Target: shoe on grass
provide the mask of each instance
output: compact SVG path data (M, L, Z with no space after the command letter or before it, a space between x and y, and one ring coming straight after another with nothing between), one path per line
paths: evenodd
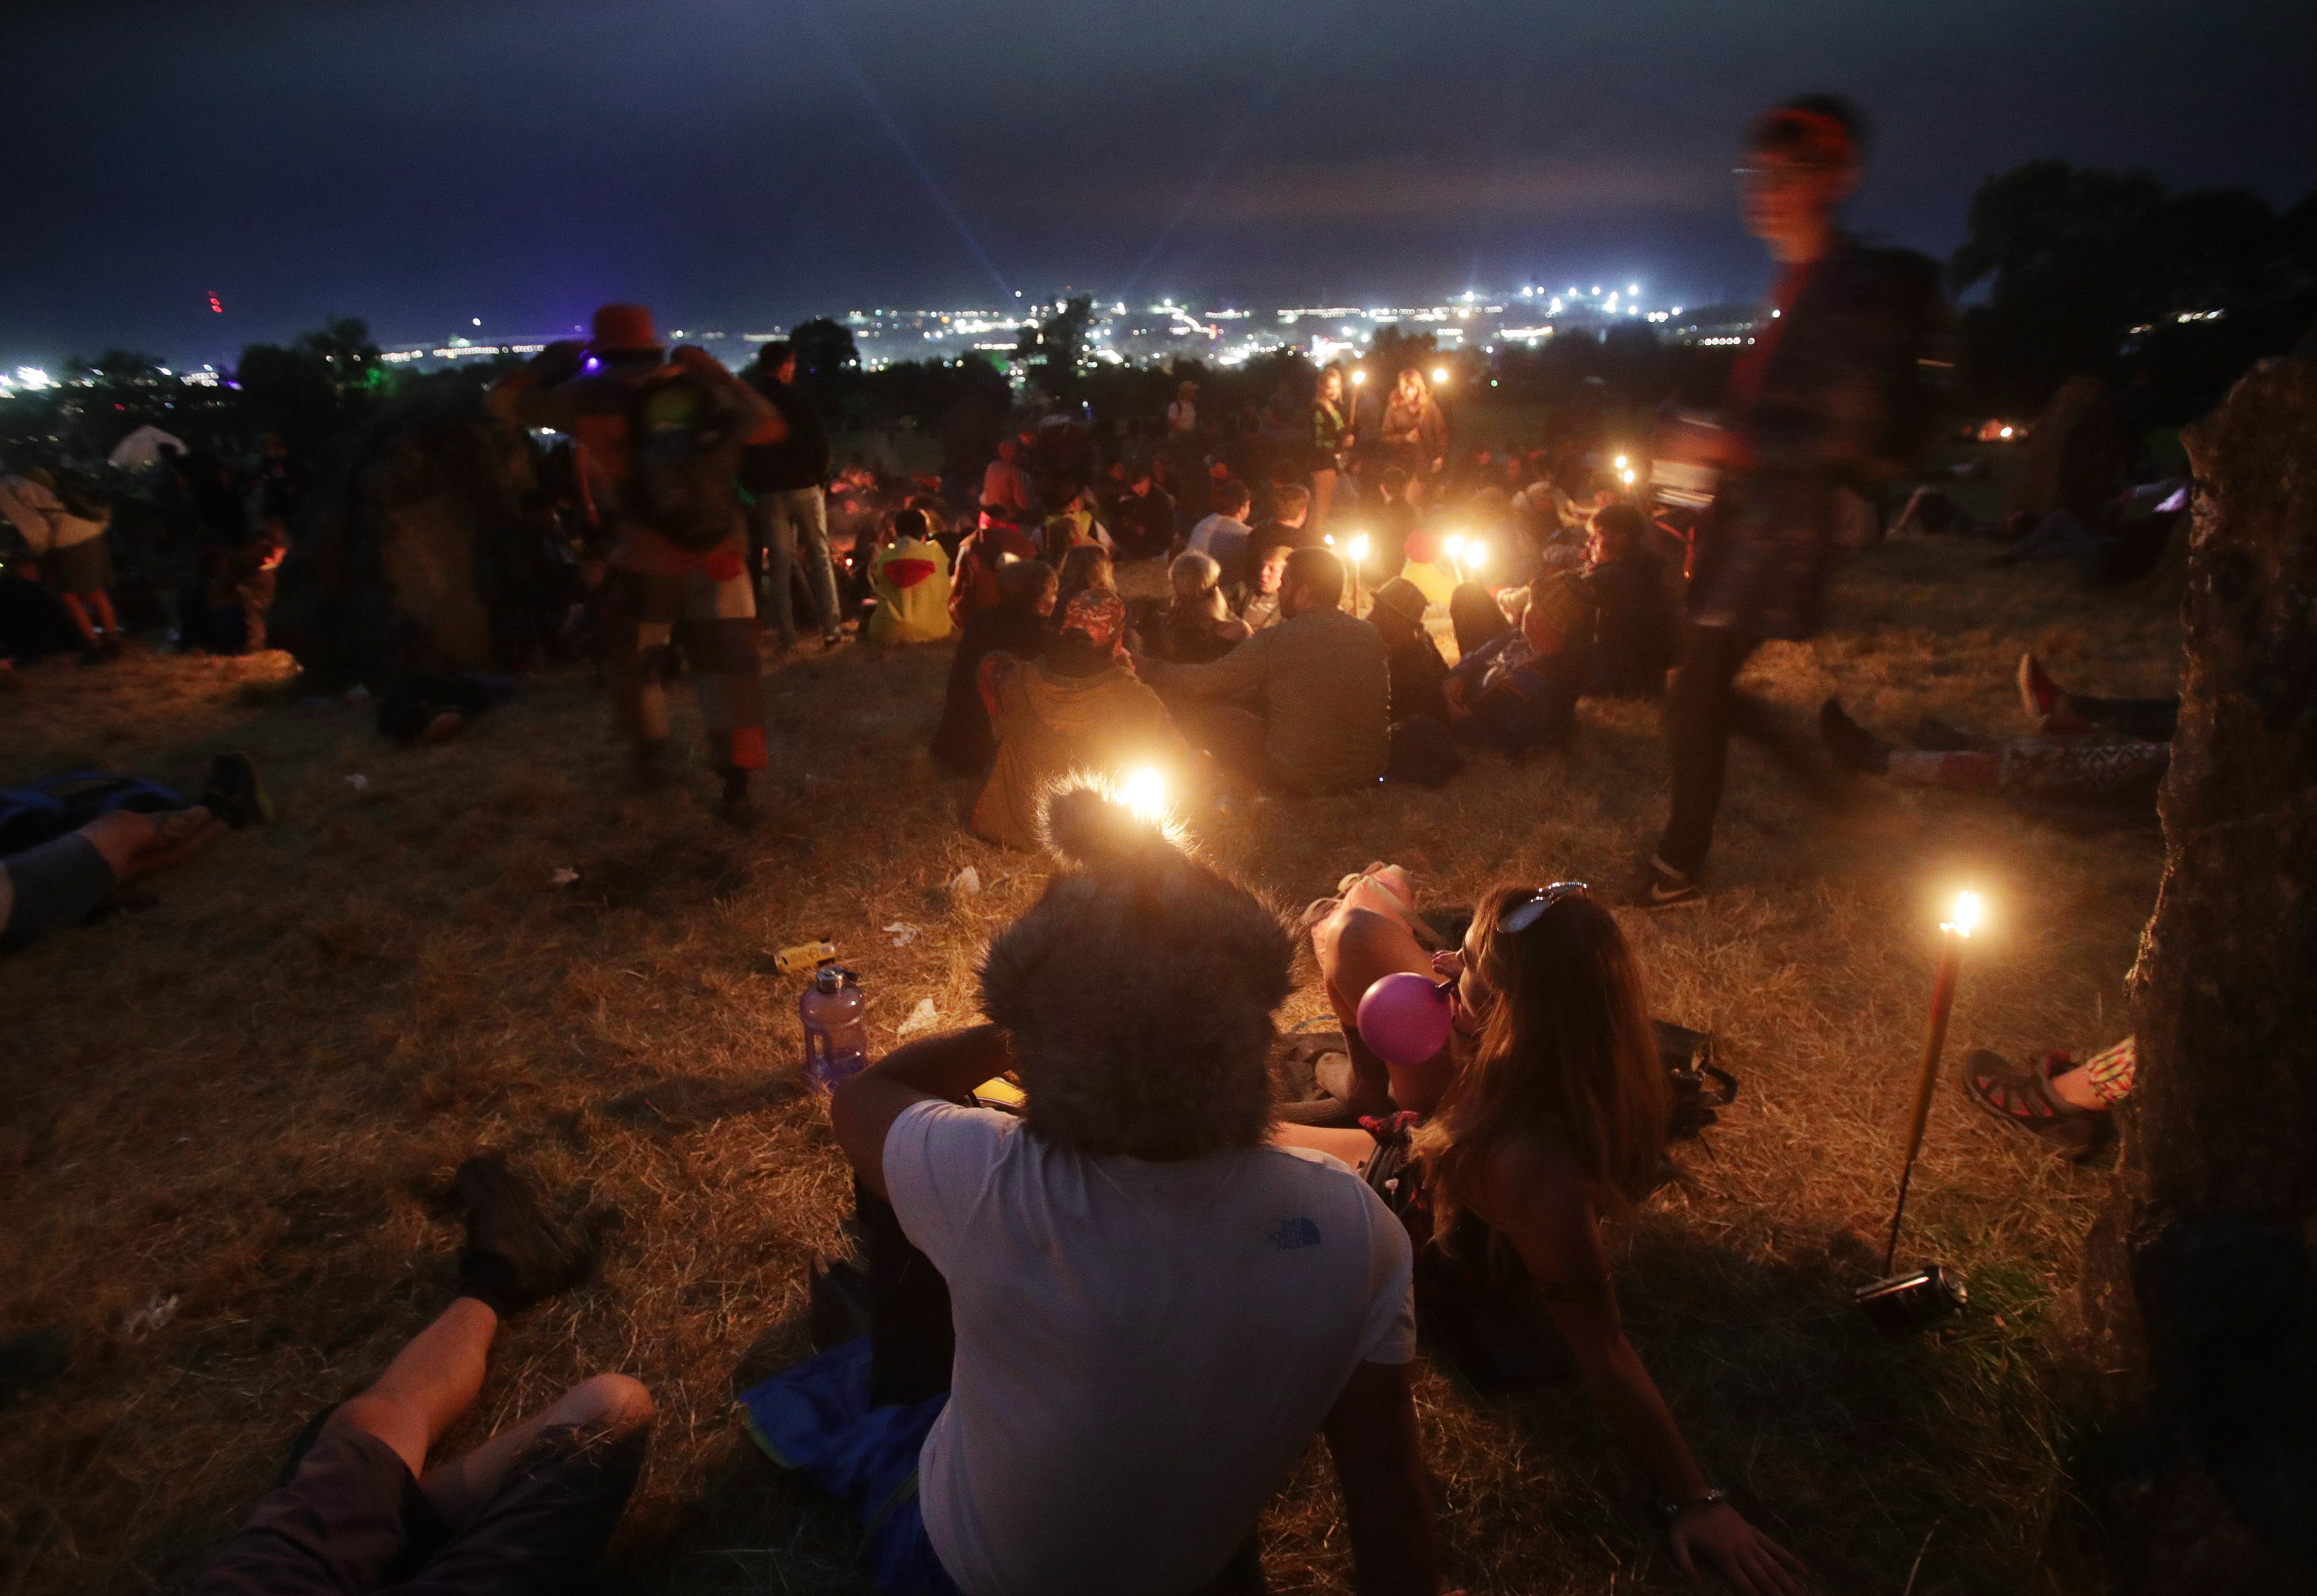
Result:
M1820 727L1821 737L1838 764L1856 774L1887 774L1892 748L1847 716L1838 699L1829 698L1820 708Z
M216 756L210 762L200 797L200 803L233 830L273 821L274 806L264 785L253 759L245 753L234 752Z
M1650 910L1695 905L1703 902L1702 886L1695 873L1679 871L1654 855L1643 865L1640 880L1632 896L1632 906Z
M1990 1050L1977 1049L1966 1056L1964 1087L1974 1102L2007 1124L2044 1140L2066 1157L2078 1161L2099 1150L2112 1132L2112 1116L2108 1109L2088 1110L2065 1101L2050 1088L2053 1074L2072 1065L2067 1053L2048 1053L2018 1065Z
M460 1294L484 1301L504 1320L577 1285L593 1270L595 1253L586 1239L548 1219L530 1186L512 1172L499 1155L484 1155L468 1159L455 1172L456 1190L466 1212L467 1241L459 1256Z

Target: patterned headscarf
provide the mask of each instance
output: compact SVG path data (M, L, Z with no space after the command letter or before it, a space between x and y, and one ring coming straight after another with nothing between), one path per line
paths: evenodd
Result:
M1091 587L1073 596L1065 607L1059 629L1060 636L1101 652L1114 652L1125 632L1126 614L1124 602L1114 591Z

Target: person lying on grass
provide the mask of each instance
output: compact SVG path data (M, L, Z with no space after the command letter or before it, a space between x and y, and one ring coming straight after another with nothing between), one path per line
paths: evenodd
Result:
M441 1593L553 1592L577 1588L606 1546L640 1474L653 1411L646 1387L625 1375L601 1373L575 1386L544 1410L460 1457L428 1465L430 1452L478 1398L486 1378L488 1352L501 1322L580 1282L593 1263L592 1247L545 1217L532 1192L494 1155L469 1159L455 1176L468 1226L456 1296L366 1389L324 1412L293 1447L280 1481L187 1592L187 1596L315 1596L388 1590Z
M1315 923L1313 942L1330 995L1353 994L1346 1035L1355 1033L1356 1000L1380 976L1406 970L1453 979L1452 1040L1434 1060L1391 1071L1391 1096L1423 1119L1412 1139L1428 1199L1431 1247L1481 1248L1503 1236L1532 1279L1596 1401L1636 1455L1655 1488L1675 1560L1686 1574L1706 1565L1747 1596L1791 1596L1805 1589L1801 1561L1747 1521L1706 1479L1623 1328L1601 1232L1604 1216L1624 1217L1657 1181L1664 1153L1670 1098L1637 963L1613 915L1576 882L1539 888L1498 887L1481 904L1459 950L1427 953L1406 914L1346 892L1346 908ZM1379 1146L1370 1131L1284 1125L1282 1142L1327 1151L1360 1169Z
M1081 789L1053 798L1047 828L1070 865L990 948L981 972L982 1004L995 1024L909 1044L839 1085L830 1102L834 1134L863 1188L890 1201L904 1232L948 1281L956 1337L950 1395L926 1403L893 1485L861 1494L863 1513L881 1513L872 1541L881 1587L1010 1596L1156 1596L1262 1589L1253 1538L1257 1515L1319 1432L1327 1436L1344 1495L1362 1592L1433 1592L1437 1564L1408 1375L1416 1347L1408 1236L1380 1200L1335 1159L1270 1144L1272 1013L1290 991L1291 940L1266 907L1117 806ZM957 1103L978 1083L1012 1067L1028 1095L1025 1119ZM783 1430L782 1413L750 1394L759 1427ZM868 1473L846 1447L847 1477Z
M0 953L19 951L49 932L81 924L130 880L186 861L226 831L272 819L273 810L254 763L244 753L222 754L212 762L200 804L165 808L115 807L60 834L32 830L44 839L0 857ZM146 784L145 792L158 802L182 804L182 798ZM69 825L74 817L67 804L56 826Z

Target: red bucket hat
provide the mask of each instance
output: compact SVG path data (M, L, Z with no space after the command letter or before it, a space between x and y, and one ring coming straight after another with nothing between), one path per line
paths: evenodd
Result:
M658 335L651 311L642 305L613 302L601 307L594 314L591 348L598 353L657 351L665 347Z

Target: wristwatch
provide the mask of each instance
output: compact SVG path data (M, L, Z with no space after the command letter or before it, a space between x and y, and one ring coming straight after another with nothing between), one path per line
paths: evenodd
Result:
M1728 1499L1727 1492L1720 1488L1708 1488L1703 1494L1679 1503L1661 1499L1655 1503L1655 1510L1664 1526L1669 1529L1680 1519L1690 1512L1724 1503Z

